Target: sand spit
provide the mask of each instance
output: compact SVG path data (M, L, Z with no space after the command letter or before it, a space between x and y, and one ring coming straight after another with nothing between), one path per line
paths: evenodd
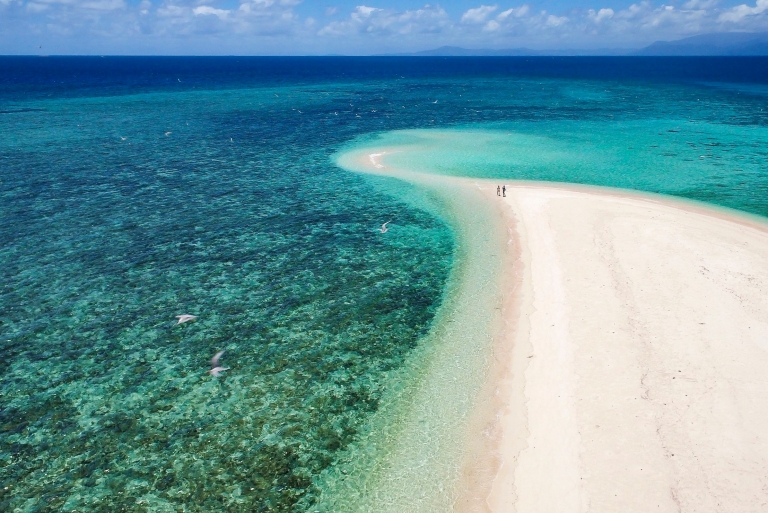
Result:
M768 222L747 215L669 197L611 189L562 184L526 182L507 183L507 198L496 196L496 182L424 174L390 167L384 157L403 148L379 148L347 155L346 168L413 181L449 184L455 194L470 197L472 190L499 207L498 216L475 209L500 231L496 245L502 266L493 324L493 340L484 387L467 422L463 461L452 496L454 512L535 513L768 512ZM413 506L410 511L445 511Z
M506 376L497 382L495 392L503 404L495 419L495 458L502 462L492 483L479 483L489 511L525 513L627 512L768 512L768 226L676 201L596 189L520 184L508 187L507 198L490 197L507 210L521 248L518 286L520 307L510 313L508 336L511 360Z

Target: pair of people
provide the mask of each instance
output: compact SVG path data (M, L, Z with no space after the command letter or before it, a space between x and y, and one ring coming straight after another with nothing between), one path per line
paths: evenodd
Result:
M497 186L497 196L501 196L506 197L506 185L502 186Z

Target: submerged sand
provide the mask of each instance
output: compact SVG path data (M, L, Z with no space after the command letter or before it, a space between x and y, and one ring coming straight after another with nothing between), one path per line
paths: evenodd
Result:
M494 387L501 406L496 413L494 444L498 470L490 483L476 483L476 494L487 495L483 508L495 512L541 513L576 512L768 512L768 228L758 222L679 202L597 189L518 184L508 188L507 198L496 198L494 186L485 185L491 199L508 211L508 222L520 246L516 290L518 307L507 312L507 373ZM478 510L477 501L468 500L464 509Z

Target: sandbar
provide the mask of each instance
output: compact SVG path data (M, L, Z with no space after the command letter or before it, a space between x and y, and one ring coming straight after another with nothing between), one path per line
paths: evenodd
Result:
M537 182L507 182L506 198L496 195L497 182L423 174L387 166L386 155L408 148L379 148L350 154L345 164L351 169L425 183L450 182L456 194L475 195L479 190L498 210L496 250L502 265L497 288L488 287L488 294L500 294L492 322L495 327L485 385L466 424L466 443L452 508L455 512L533 513L768 512L768 222L762 218L673 197L599 187Z

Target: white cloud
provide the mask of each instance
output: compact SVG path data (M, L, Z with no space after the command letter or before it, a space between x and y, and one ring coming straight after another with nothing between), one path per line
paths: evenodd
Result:
M383 9L365 6L358 6L352 14L353 18L363 19L364 18L369 18L373 14L377 12L383 12Z
M714 7L719 3L718 0L690 0L683 5L683 9L693 10L696 9L710 9Z
M193 9L193 13L197 16L201 16L212 15L224 19L228 17L230 13L230 10L217 9L207 5L203 5Z
M739 23L749 18L755 17L764 14L768 9L768 0L756 0L755 6L751 7L745 4L742 4L734 7L721 14L718 19L719 21L731 23Z
M287 37L306 26L293 11L293 7L298 3L294 0L245 0L235 9L224 9L205 4L193 6L196 0L186 0L193 5L181 3L170 3L175 0L167 0L157 9L153 24L147 25L145 30L155 34L189 36L196 34L216 35L220 37L238 37L245 34ZM148 9L144 8L140 11L146 15Z
M318 31L318 36L337 36L358 34L375 35L383 37L391 35L408 35L440 32L451 24L446 12L440 7L426 5L422 8L414 10L396 11L366 6L357 6L347 19L330 23Z
M717 19L721 12L711 0L689 0L681 9L670 5L654 5L645 0L620 10L603 7L581 11L572 9L567 15L532 10L528 4L503 10L494 17L488 16L486 22L473 33L469 30L477 25L463 24L462 34L473 38L475 47L511 48L524 46L538 48L641 47L657 40L672 40L702 33L723 31L729 28ZM757 12L760 4L748 12Z
M548 12L541 10L541 4L485 3L481 1L452 18L437 4L402 10L390 9L385 2L357 6L342 17L336 7L325 8L325 22L301 15L296 8L301 0L0 0L0 47L9 48L22 36L45 44L45 35L68 37L73 41L113 40L116 48L151 48L152 41L180 41L176 47L185 50L195 44L205 53L218 51L218 41L230 44L227 51L237 52L239 48L264 51L292 48L298 53L382 53L392 51L411 51L449 45L477 48L512 48L524 46L534 48L640 47L657 40L672 40L698 34L731 31L768 31L768 0L738 0L746 3L729 7L720 7L717 0L646 0L640 0L624 8L607 8L596 1L592 8ZM94 42L92 51L100 51L102 47ZM272 47L264 46L263 41L271 41ZM157 46L164 53L169 46Z
M708 11L700 9L678 9L670 5L663 5L659 7L653 7L647 0L637 4L633 4L626 9L616 12L611 18L610 23L603 23L602 34L612 34L616 37L637 38L644 34L651 35L655 39L666 39L686 36L709 31L714 32L719 29L714 24L713 16Z
M214 0L9 0L23 3L23 7L14 11L15 23L11 23L4 9L0 19L0 45L10 38L11 28L21 27L28 33L36 34L35 39L45 42L45 34L64 36L83 41L112 39L118 48L127 50L132 43L144 49L155 40L183 40L199 35L220 40L245 40L244 35L280 37L287 41L295 34L298 40L311 38L316 30L312 28L313 20L299 17L294 11L300 0L235 0L236 4L230 8L232 0L221 4ZM204 53L217 51L215 42L209 45L196 45ZM164 45L157 49L165 54L168 45ZM100 43L93 48L100 52L104 46ZM188 45L181 45L182 50L186 50ZM198 38L193 44L203 39Z
M508 9L501 12L492 19L488 20L482 27L482 32L488 34L494 34L498 45L504 44L508 48L511 44L526 45L532 42L543 41L551 37L559 37L558 30L562 33L563 27L571 21L568 17L549 14L544 10L534 14L528 4ZM505 43L503 39L497 38L526 38L516 43Z
M607 8L603 8L596 12L591 9L588 12L588 17L594 21L595 23L599 23L605 19L609 19L613 17L615 13L613 9ZM693 0L691 1L697 1Z
M519 18L525 16L529 13L530 9L528 5L524 5L517 8L511 8L499 14L496 19L501 21L505 20L510 17Z
M522 20L529 15L530 9L528 5L523 5L523 6L508 9L498 14L494 19L490 20L484 25L483 30L485 32L495 32L505 30L508 32L519 29L522 24L526 23L530 23L530 20Z
M570 20L565 16L560 17L552 15L548 15L546 18L546 25L550 27L558 27L568 22Z
M499 7L496 5L491 6L485 5L481 5L480 7L467 10L461 17L461 22L469 24L480 24L484 22L490 14L491 14Z

